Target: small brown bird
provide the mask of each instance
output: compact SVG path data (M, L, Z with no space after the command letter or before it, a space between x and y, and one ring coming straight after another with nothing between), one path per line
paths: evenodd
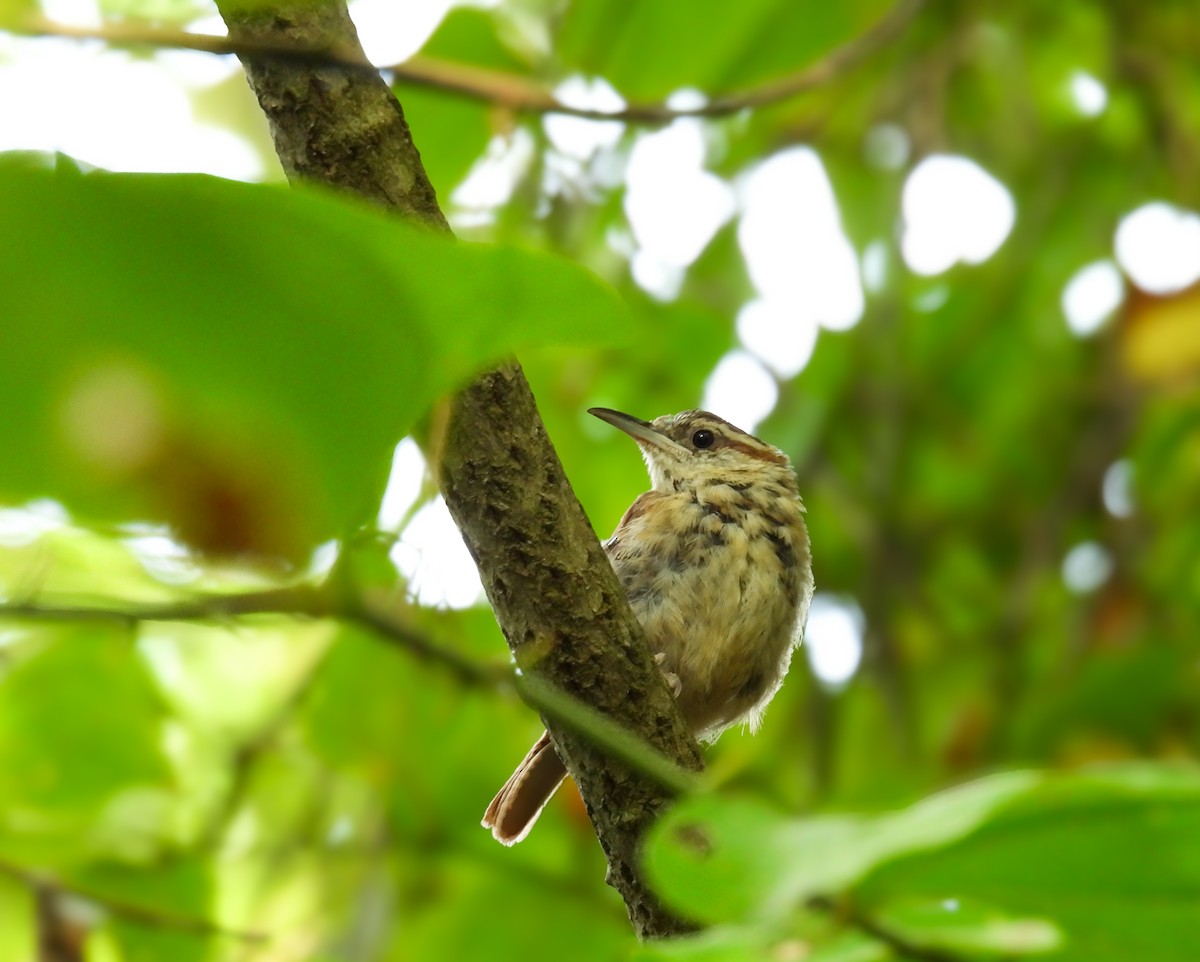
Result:
M795 645L799 643L813 591L810 548L795 474L785 454L707 411L689 411L648 422L609 409L593 408L589 412L628 433L639 444L649 472L652 487L633 502L604 547L644 632L694 734L709 741L731 726L743 721L755 730L766 706L783 681ZM523 839L567 772L545 732L486 810L482 823L502 844L511 845Z

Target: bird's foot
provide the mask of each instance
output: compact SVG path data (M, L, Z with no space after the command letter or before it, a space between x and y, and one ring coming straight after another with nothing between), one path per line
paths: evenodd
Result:
M682 691L682 683L678 675L665 667L667 657L665 652L659 652L654 657L654 662L659 668L674 697L678 698Z

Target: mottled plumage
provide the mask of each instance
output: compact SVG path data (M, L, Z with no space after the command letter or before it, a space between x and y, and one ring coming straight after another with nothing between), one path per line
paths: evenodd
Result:
M605 548L646 636L675 689L682 712L697 736L710 739L731 725L746 721L754 729L785 675L794 645L799 642L813 589L809 543L794 472L785 454L708 412L691 411L646 422L603 408L590 412L629 433L640 445L653 486L631 504ZM544 734L489 807L483 822L502 843L511 844L522 839L566 772Z

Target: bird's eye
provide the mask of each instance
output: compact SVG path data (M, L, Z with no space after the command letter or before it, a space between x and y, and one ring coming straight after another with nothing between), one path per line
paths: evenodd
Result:
M702 429L695 432L692 437L692 443L697 448L707 448L711 447L715 440L715 434L711 431L706 429Z

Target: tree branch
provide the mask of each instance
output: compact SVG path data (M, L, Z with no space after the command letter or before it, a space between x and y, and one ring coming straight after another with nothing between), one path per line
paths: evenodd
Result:
M702 767L701 755L657 670L615 576L563 474L520 368L512 363L479 379L455 399L445 440L442 476L445 499L476 559L498 620L523 672L537 675L622 725L689 770ZM371 200L436 229L447 229L398 103L380 76L355 68L304 65L248 56L242 58L250 81L269 120L276 147L289 178L318 180ZM605 754L547 713L543 715L585 800L609 864L609 880L623 896L638 935L656 937L688 930L690 924L666 911L641 878L638 850L643 833L675 794L648 776ZM234 40L328 49L357 58L363 55L352 23L342 3L300 3L248 10L233 0L220 0L219 7Z
M164 912L157 909L108 897L28 869L11 862L0 861L0 873L8 876L27 886L39 896L39 906L63 896L70 896L94 904L110 914L124 920L146 926L205 936L221 937L247 943L266 943L269 937L263 933L228 928L210 920Z
M413 629L393 613L383 597L377 603L353 601L328 614L363 625L384 641L397 646L421 659L435 663L447 670L461 683L471 686L514 689L524 702L544 717L552 720L555 728L567 732L603 756L624 765L670 795L694 794L704 790L707 785L693 771L683 767L655 740L611 710L597 710L593 700L585 700L565 687L543 678L534 666L527 671L476 662Z
M480 569L489 598L521 671L539 675L613 720L688 769L700 770L703 759L662 679L618 581L569 485L537 414L534 400L519 366L512 364L483 376L457 397L448 426L440 472L444 497ZM623 895L638 933L649 938L686 931L691 927L666 911L642 882L638 850L643 835L674 794L611 758L543 712L556 747L575 777L609 863L609 882Z
M85 962L83 952L84 934L78 926L71 923L63 911L60 898L54 890L44 887L34 889L36 910L37 948L37 962Z
M250 51L239 54L250 84L267 119L277 153L288 179L318 182L345 191L389 209L415 223L443 232L449 229L414 144L401 107L377 72L369 69L344 0L317 3L295 0L268 6L236 0L223 0L217 5L228 26L231 42ZM336 63L316 64L263 52L270 48L323 52ZM352 66L335 62L349 58Z
M40 17L6 29L23 36L102 40L110 44L193 50L218 54L236 54L244 60L269 60L308 68L333 67L372 74L383 71L391 74L397 82L427 87L494 104L521 113L539 114L554 113L589 119L644 124L664 124L681 117L719 118L785 101L827 84L852 71L892 42L913 20L924 0L902 0L865 32L801 70L745 90L713 97L708 103L692 108L673 108L663 103L632 104L617 112L567 105L540 85L515 74L419 55L401 63L377 67L355 46L286 43L266 33L220 37L151 28L129 23L114 23L97 28L60 24Z
M105 606L46 604L32 600L0 604L0 616L24 620L59 622L109 622L132 626L142 622L163 621L217 621L241 615L266 614L291 614L323 617L332 614L333 598L326 590L310 586L288 588L233 594L211 594L183 600L158 603Z
M147 622L221 622L237 616L266 615L336 619L361 625L382 641L442 667L460 683L472 687L515 690L528 705L675 794L694 793L704 790L702 782L633 732L536 675L517 672L510 667L474 661L410 626L403 614L394 610L393 592L377 591L362 597L350 597L326 587L300 586L294 588L237 594L215 594L164 603L122 606L85 606L23 602L0 603L0 618L57 623L108 622L131 627Z
M811 908L837 917L853 928L885 945L900 959L915 962L968 962L970 957L910 942L848 904L837 902L828 897L818 896L809 900L808 904Z

